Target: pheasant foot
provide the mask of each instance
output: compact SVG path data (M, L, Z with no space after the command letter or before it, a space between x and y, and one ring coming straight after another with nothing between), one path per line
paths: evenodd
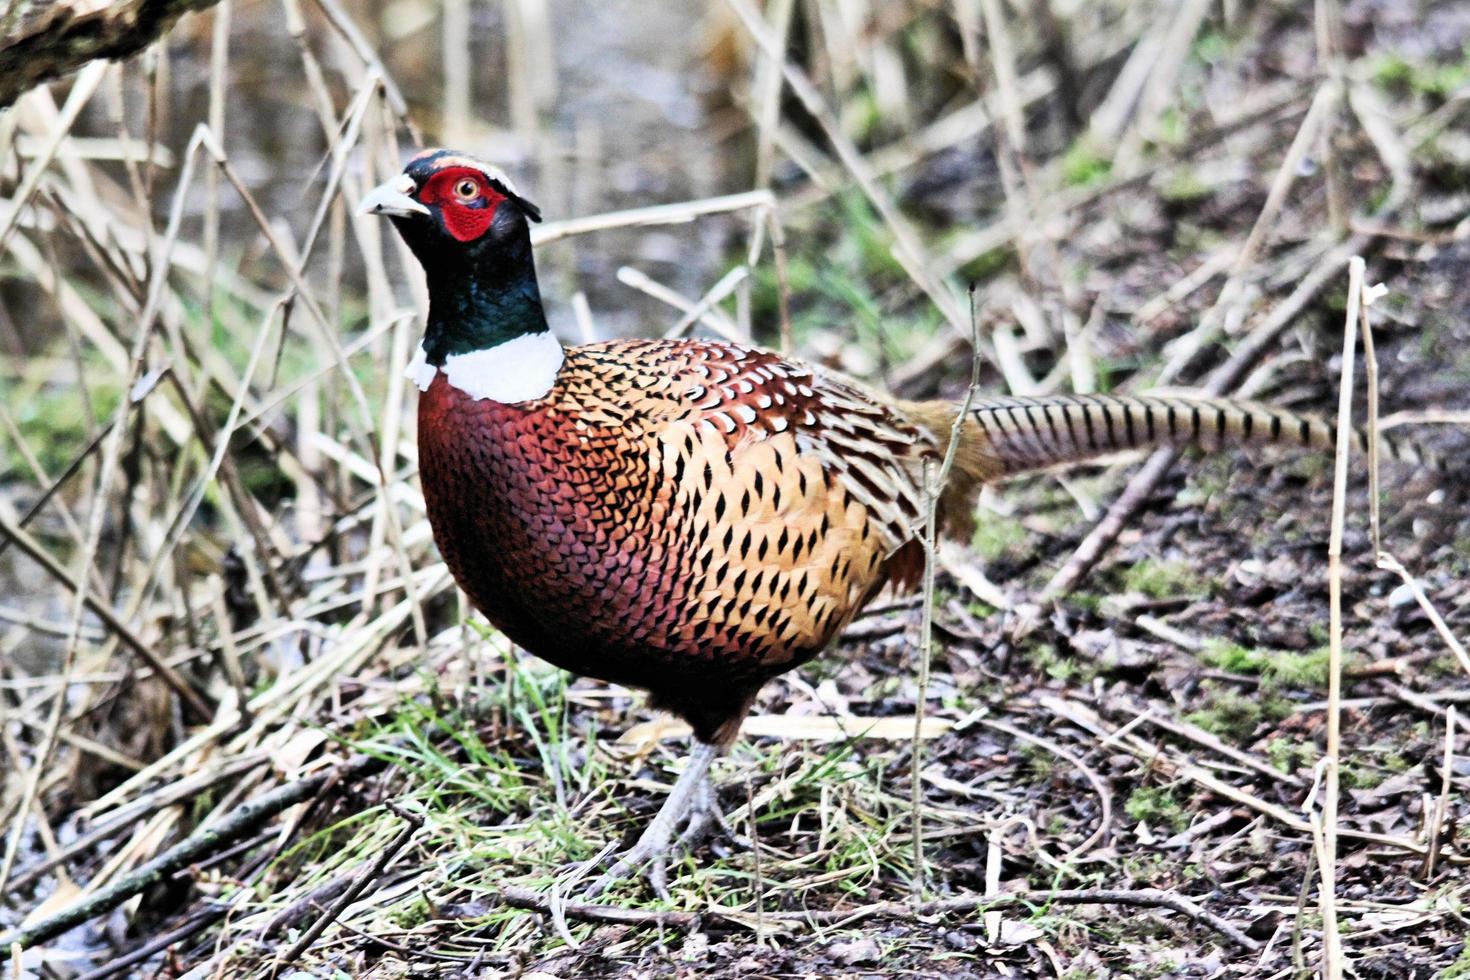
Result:
M649 885L659 897L667 899L667 865L670 860L692 850L718 829L729 830L718 809L712 785L709 779L709 768L721 751L717 746L696 742L685 770L676 781L663 805L635 844L617 858L616 862L583 893L585 899L595 898L617 882L640 873L646 875Z

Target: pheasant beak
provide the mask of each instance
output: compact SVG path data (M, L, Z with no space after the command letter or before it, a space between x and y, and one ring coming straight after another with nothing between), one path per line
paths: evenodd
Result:
M411 196L417 188L415 181L406 173L399 176L378 186L367 194L360 203L358 209L360 213L392 217L409 217L420 214L427 215L431 214L430 209Z

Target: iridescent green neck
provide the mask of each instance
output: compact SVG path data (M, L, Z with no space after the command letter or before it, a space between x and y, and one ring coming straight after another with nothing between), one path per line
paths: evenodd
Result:
M522 336L549 330L541 302L529 239L496 249L468 249L461 259L437 267L429 276L430 310L423 344L430 364L443 365L445 357L488 349Z

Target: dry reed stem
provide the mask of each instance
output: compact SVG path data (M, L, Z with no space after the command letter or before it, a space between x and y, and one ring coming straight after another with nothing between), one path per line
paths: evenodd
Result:
M1248 807L1284 827L1308 836L1313 832L1313 823L1296 815L1286 808L1262 799L1258 795L1222 780L1200 765L1165 750L1161 745L1149 742L1130 734L1130 729L1146 720L1145 716L1138 716L1128 725L1113 730L1089 707L1078 702L1049 695L1037 697L1037 704L1058 716L1080 726L1101 738L1104 745L1115 745L1164 772L1195 783L1217 796ZM1422 856L1426 847L1406 838L1369 831L1339 828L1339 837L1392 848L1407 854Z
M918 671L916 685L913 737L910 750L911 818L914 868L912 884L912 900L916 905L923 900L926 878L922 825L922 804L923 732L933 646L933 608L936 567L939 563L936 544L937 539L938 507L956 458L962 429L980 385L981 367L979 324L973 288L969 294L972 351L970 383L952 424L942 461L936 474L931 458L925 458L922 476L926 509L922 542L924 553Z
M1447 709L1445 719L1445 731L1441 763L1441 782L1440 791L1433 806L1427 813L1426 853L1423 868L1423 876L1426 882L1433 878L1441 845L1442 831L1444 827L1452 785L1457 713L1452 705Z
M404 826L397 836L377 855L371 863L360 871L342 893L302 934L292 946L273 963L267 977L271 980L275 980L281 970L295 962L304 950L311 946L328 926L338 918L345 909L355 901L381 876L388 865L407 845L414 834L425 826L422 816L389 803L385 806L403 821Z
M1114 167L1125 173L1134 169L1141 159L1145 142L1153 138L1155 128L1169 106L1175 102L1179 88L1177 80L1206 15L1213 4L1209 0L1181 0L1174 8L1174 16L1160 39L1156 54L1149 68L1147 79L1140 93L1132 125L1123 137L1114 158Z
M1340 99L1339 89L1334 83L1324 83L1317 93L1274 175L1264 203L1246 239L1236 254L1227 279L1216 300L1194 330L1170 343L1166 348L1167 360L1153 380L1154 385L1169 385L1180 375L1202 348L1219 337L1240 301L1247 274L1257 261L1269 230L1277 223L1289 193L1300 174L1302 161L1317 139Z
M1224 364L1213 372L1202 390L1209 395L1221 395L1238 385L1253 365L1263 357L1267 349L1301 314L1348 262L1352 256L1366 250L1373 240L1367 235L1355 235L1349 240L1326 253L1301 280L1293 291L1256 324ZM1071 591L1116 539L1178 457L1178 450L1167 449L1154 452L1130 479L1101 520L1084 538L1068 559L1042 590L1040 599L1047 602Z
M642 227L688 223L700 217L719 213L775 207L776 199L769 190L759 189L738 193L682 202L649 206L544 223L532 228L532 243L537 247L572 236L612 229Z
M780 59L784 76L793 93L818 123L845 167L893 234L895 241L894 256L910 277L931 300L955 330L965 333L965 317L951 290L931 274L933 263L922 244L919 235L878 182L877 177L844 131L827 104L805 73L786 59L779 43L747 0L727 0L761 50L774 59Z
M1352 442L1352 404L1356 343L1359 313L1364 293L1365 262L1356 255L1348 263L1349 281L1336 434L1331 530L1328 551L1329 616L1329 648L1326 753L1323 758L1324 772L1319 865L1321 880L1319 907L1323 922L1323 974L1331 980L1342 978L1345 962L1337 915L1336 894L1339 785L1341 754L1341 714L1343 643L1342 596L1342 549L1346 510L1347 475Z
M640 271L624 265L616 274L619 281L677 309L686 314L699 308L700 304L687 299L675 291L652 279ZM718 306L706 303L705 309L696 316L698 322L712 330L727 340L738 343L744 340L739 326Z
M106 69L105 62L93 62L80 72L73 83L66 102L43 149L30 162L30 167L11 197L11 206L0 223L0 252L3 252L18 224L22 212L28 206L51 162L55 157L81 112L99 87Z
M723 276L702 296L700 300L684 312L678 321L664 333L666 338L683 337L696 322L702 320L707 312L722 302L743 283L747 282L750 276L750 267L746 265L737 265ZM740 330L734 339L740 342L750 343L751 338L748 326Z
M43 737L29 770L24 775L20 807L0 865L0 893L5 890L23 834L23 825L39 790L41 776L58 741L69 678L75 668L84 612L88 607L86 582L100 544L106 511L121 454L122 440L132 408L126 401L118 410L116 422L104 437L96 488L92 496L86 536L78 553L75 572L70 576L75 583L61 673L63 680L52 699ZM88 66L74 86L58 128L47 148L53 153L100 81L105 66L98 63ZM153 332L154 319L146 314L140 319L123 390L132 390L142 374L146 349ZM15 205L0 233L0 249L8 236L29 193L16 192ZM45 165L39 165L27 177L33 192ZM18 542L24 532L9 526L6 536ZM168 266L163 262L155 278L162 278ZM192 702L202 707L196 695ZM189 688L181 685L180 694Z
M768 7L766 15L773 38L772 48L758 51L756 68L751 87L751 104L756 127L757 143L755 154L755 187L769 189L775 162L775 153L781 114L780 96L783 85L782 64L785 60L789 31L796 0L775 0Z
M1011 892L994 895L965 895L923 902L918 906L900 902L878 902L844 909L765 913L763 921L773 924L816 927L847 928L872 920L923 921L937 916L972 915L979 910L1030 909L1055 905L1113 904L1131 907L1168 909L1204 924L1246 951L1258 952L1263 946L1231 923L1178 894L1158 889L1060 889ZM620 908L612 906L568 902L564 910L569 919L603 924L690 931L709 918L749 929L753 918L733 909L714 907L698 912L677 912ZM551 911L544 895L524 888L505 887L498 897L509 906L539 912Z

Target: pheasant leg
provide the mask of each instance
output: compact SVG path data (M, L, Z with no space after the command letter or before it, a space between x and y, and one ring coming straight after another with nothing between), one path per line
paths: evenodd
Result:
M721 750L715 745L696 742L684 771L677 779L664 804L635 844L624 853L608 871L594 882L584 894L588 899L597 896L618 881L644 870L652 888L660 897L667 898L667 864L670 858L695 846L709 835L716 826L723 826L723 819L714 804L714 794L709 779L709 768ZM675 833L683 826L683 830L676 840Z

